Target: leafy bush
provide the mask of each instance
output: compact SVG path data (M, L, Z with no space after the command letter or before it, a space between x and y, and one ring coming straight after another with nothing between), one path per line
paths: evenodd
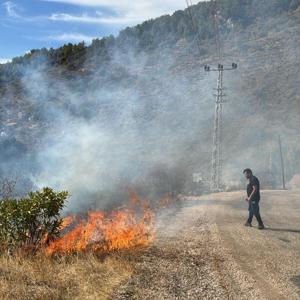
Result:
M34 251L39 248L40 245L48 240L54 238L59 234L59 230L62 220L60 216L60 212L64 206L69 193L65 191L60 192L56 192L49 188L45 188L41 191L33 192L29 193L27 198L20 199L2 200L0 202L0 242L2 251L7 250L13 251L17 249L28 247Z

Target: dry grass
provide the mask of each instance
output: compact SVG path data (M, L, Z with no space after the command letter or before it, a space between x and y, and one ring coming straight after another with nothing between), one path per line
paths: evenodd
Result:
M132 272L132 268L129 262L117 255L112 255L103 259L100 259L92 255L82 257L75 257L59 259L53 259L45 257L37 257L25 258L20 256L14 257L4 256L0 257L0 299L31 299L108 299L116 287L129 278Z

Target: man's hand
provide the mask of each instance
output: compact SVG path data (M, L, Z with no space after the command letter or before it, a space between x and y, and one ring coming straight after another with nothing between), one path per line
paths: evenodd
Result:
M250 202L250 198L248 197L246 197L245 201L249 203Z

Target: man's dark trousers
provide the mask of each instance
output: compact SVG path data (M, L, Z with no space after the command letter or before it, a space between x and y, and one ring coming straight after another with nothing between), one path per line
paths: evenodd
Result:
M259 210L259 203L256 201L251 201L249 204L249 217L247 222L250 224L252 223L253 216L255 216L259 224L259 225L263 225L263 222L260 215Z

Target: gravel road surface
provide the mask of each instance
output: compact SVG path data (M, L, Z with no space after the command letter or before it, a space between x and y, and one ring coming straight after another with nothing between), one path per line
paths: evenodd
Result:
M273 299L300 299L300 191L262 191L261 214L266 226L266 230L258 230L255 219L252 228L244 226L247 216L247 204L244 200L244 192L233 192L213 194L199 197L188 197L182 200L182 207L173 214L167 214L159 218L157 238L154 244L147 249L136 252L128 257L135 267L134 275L115 292L112 299Z

